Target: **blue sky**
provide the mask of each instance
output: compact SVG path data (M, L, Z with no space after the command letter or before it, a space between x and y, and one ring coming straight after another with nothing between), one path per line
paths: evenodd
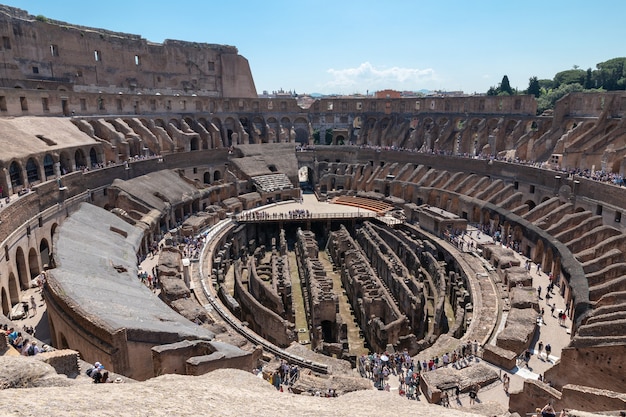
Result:
M460 90L483 93L491 86L496 86L506 73L513 88L525 89L531 76L551 79L557 72L578 66L584 70L611 58L626 56L626 1L622 0L523 0L316 0L182 0L176 1L92 0L6 0L5 4L26 10L31 14L82 25L141 35L150 41L161 42L166 39L233 45L248 59L258 91L294 90L298 93L368 93L387 88L402 90Z

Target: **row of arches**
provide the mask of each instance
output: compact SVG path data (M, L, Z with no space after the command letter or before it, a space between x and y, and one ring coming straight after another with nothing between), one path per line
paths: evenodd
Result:
M525 231L519 224L510 222L506 217L501 217L499 214L477 204L466 208L459 195L439 189L430 191L425 202L432 206L441 208L449 212L454 213L464 218L469 222L481 225L482 230L493 236L497 233L500 237L500 242L511 247L522 253L536 264L540 264L542 271L553 274L558 277L560 273L560 255L553 250L552 245L540 238L532 239L525 235ZM532 200L526 200L525 204L532 210L537 204ZM546 201L549 197L544 197L542 202Z
M95 167L102 162L101 153L95 145L87 149L80 148L73 150L63 150L58 153L46 153L42 155L28 157L26 160L13 159L8 164L8 169L4 166L5 175L0 176L0 186L10 194L39 183L47 181L68 173L78 170Z
M8 266L8 270L7 281L2 284L0 291L0 305L2 309L2 314L9 316L12 306L20 302L21 296L21 292L27 289L31 286L31 281L37 277L42 271L51 266L51 245L46 237L40 239L38 244L34 247L27 248L27 253L21 246L17 246L14 254L11 259L9 247L5 247L5 260ZM50 242L51 241L56 227L56 223L52 225Z

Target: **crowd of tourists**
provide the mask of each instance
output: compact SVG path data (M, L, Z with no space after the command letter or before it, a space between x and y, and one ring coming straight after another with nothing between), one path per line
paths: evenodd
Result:
M276 388L276 390L283 392L286 388L291 393L291 388L298 379L300 375L300 371L297 365L290 365L286 360L281 360L279 367L273 372L267 374L266 378L270 384ZM262 372L259 368L254 372L258 374Z
M200 236L198 237L184 237L181 242L183 245L182 256L185 258L195 259L199 258L204 242L204 236Z
M381 354L375 353L360 356L358 363L358 369L361 375L372 380L376 389L390 391L389 377L397 377L399 384L399 394L410 399L417 399L419 395L419 386L420 376L424 373L434 371L442 367L452 367L459 369L467 367L478 352L478 341L461 343L453 352L447 352L440 356L434 356L429 359L413 360L406 349L402 352L386 352ZM475 399L479 388L471 386L470 393L474 392ZM456 386L457 399L460 392L460 387ZM444 406L445 401L441 401Z
M46 352L52 350L49 346L44 344L41 348L36 340L32 340L26 336L31 334L25 331L26 328L23 329L25 334L21 331L18 330L13 327L8 327L8 325L4 324L1 330L5 333L10 345L19 353L23 356L34 356L42 352ZM32 330L32 334L34 337L34 330Z
M239 215L239 219L245 221L264 221L269 220L292 219L303 219L310 218L312 215L309 210L301 209L292 210L287 213L268 213L264 211L247 212Z

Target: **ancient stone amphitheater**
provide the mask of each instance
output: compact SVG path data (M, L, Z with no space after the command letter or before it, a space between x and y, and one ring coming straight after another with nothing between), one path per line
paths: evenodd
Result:
M410 353L478 340L484 359L506 369L534 342L537 299L520 302L516 289L532 284L513 251L496 244L465 252L452 244L455 232L476 229L499 236L502 242L535 264L556 283L571 322L570 337L557 363L544 374L551 385L531 380L510 397L509 409L522 414L549 400L558 408L614 412L626 403L626 236L621 221L626 203L626 189L619 185L626 168L626 93L571 94L558 101L553 114L536 116L536 100L532 96L381 99L366 97L335 97L316 100L305 109L292 97L258 98L247 61L231 46L171 41L156 45L138 36L35 18L24 11L2 6L0 12L4 72L0 82L0 184L4 204L0 211L0 306L7 317L36 277L47 276L44 290L52 347L78 352L83 360L103 362L110 371L141 381L165 374L201 375L219 368L254 369L264 358L277 357L299 365L312 375L332 374L337 370L305 348L356 363L362 351L406 350ZM295 209L283 214L268 209L300 198L310 190L319 199L363 211L318 213ZM137 279L139 262L162 246L156 271L160 278L160 299ZM180 241L201 235L198 253L186 253ZM423 382L423 389L434 403L444 388ZM167 385L167 377L151 383Z

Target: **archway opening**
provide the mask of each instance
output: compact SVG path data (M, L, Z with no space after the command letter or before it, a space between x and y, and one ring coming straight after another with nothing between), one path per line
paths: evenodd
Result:
M26 167L27 179L28 183L32 183L40 180L38 166L34 159L35 158L29 158L27 162Z
M19 164L15 161L13 161L10 165L9 170L10 178L12 186L15 187L21 186L23 185L23 181L21 173L21 168Z
M41 263L44 269L45 269L50 266L50 257L49 246L47 241L45 238L41 240L39 247L40 256L41 260Z
M44 174L47 180L48 177L54 176L54 161L51 155L50 154L46 154L43 161L44 170Z
M76 167L80 169L87 167L87 163L85 159L85 155L81 149L77 149L74 156L75 164Z
M18 278L20 283L20 287L23 291L29 287L29 282L28 271L25 258L24 253L21 247L18 247L16 251L16 265L18 274Z
M15 276L13 272L12 271L9 275L9 283L8 281L9 291L10 301L11 305L13 305L19 302L20 295L16 277Z
M97 167L98 163L99 163L96 150L92 147L89 154L91 166L94 168Z
M10 308L9 301L4 288L3 287L1 293L1 297L2 309L3 315L8 316L10 312Z
M40 260L38 256L37 251L34 247L29 250L28 263L29 261L29 274L30 272L29 280L31 280L35 278L41 271L39 264L39 260Z

